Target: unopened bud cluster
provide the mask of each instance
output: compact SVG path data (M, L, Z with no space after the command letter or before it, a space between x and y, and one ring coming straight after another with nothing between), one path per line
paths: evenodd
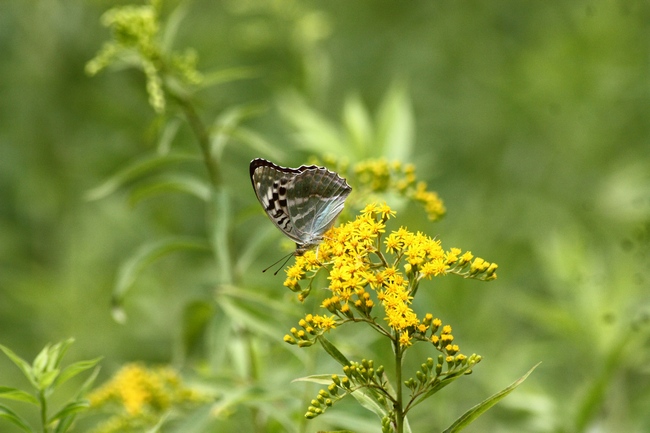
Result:
M420 370L416 371L415 378L412 377L404 382L405 386L410 389L413 395L422 394L427 392L432 388L436 388L440 383L446 380L452 380L463 374L471 374L471 368L476 364L482 360L481 356L474 354L469 357L460 354L456 356L445 356L440 354L435 361L432 357L427 358L426 362L421 364Z
M353 361L348 365L343 367L343 371L346 376L341 377L335 374L331 376L332 381L329 386L325 389L320 390L316 398L311 400L310 405L305 415L306 419L311 419L325 412L326 409L347 395L362 388L369 389L369 394L376 402L382 406L386 404L386 397L390 394L385 390L386 384L386 380L384 376L384 366L378 366L375 370L373 361L364 359L359 363Z

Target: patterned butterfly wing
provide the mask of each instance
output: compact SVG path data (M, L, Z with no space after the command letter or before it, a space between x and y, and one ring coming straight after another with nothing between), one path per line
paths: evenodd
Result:
M250 173L251 179L257 198L262 205L269 218L278 228L297 244L301 244L302 240L296 232L289 216L287 196L287 186L299 171L278 166L264 159L258 158L250 162Z
M320 242L325 231L330 228L336 218L343 208L345 200L352 189L343 178L323 167L311 166L302 166L296 169L281 167L263 159L257 158L250 163L250 174L254 189L259 200L269 217L276 226L297 244L296 254L300 255L306 250Z
M287 192L290 205L288 210L291 221L295 231L303 241L301 247L305 249L320 242L324 233L332 226L336 218L343 209L346 198L351 193L351 188L344 179L337 174L323 167L309 166L300 166L300 172L291 181Z

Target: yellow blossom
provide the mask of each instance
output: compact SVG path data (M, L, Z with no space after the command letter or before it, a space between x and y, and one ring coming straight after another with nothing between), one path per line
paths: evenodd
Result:
M406 332L402 333L401 333L399 338L399 342L402 347L407 347L412 345L410 344L412 344L410 335Z

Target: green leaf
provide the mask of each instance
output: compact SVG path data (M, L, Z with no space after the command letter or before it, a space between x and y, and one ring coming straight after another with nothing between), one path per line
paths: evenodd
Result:
M322 335L316 338L327 353L335 360L343 366L349 366L350 362L334 345L327 340L327 338Z
M17 355L10 349L4 346L5 345L0 345L0 349L4 352L6 356L10 358L12 362L14 362L34 387L37 388L37 383L35 379L31 365Z
M166 412L160 419L153 427L146 431L146 433L156 433L160 432L163 425L169 416L169 412Z
M127 292L132 286L141 272L149 265L158 259L173 252L184 250L210 251L210 247L204 239L187 237L172 237L144 244L130 257L123 263L118 270L118 277L113 292L113 297L114 307L120 307L123 298Z
M77 400L67 404L53 416L48 420L48 424L52 425L51 424L59 420L77 413L86 409L90 406L90 402L87 400Z
M386 407L378 402L376 392L373 390L365 387L354 390L351 394L363 407L371 411L377 415L381 419L388 414Z
M55 428L54 433L63 433L67 431L72 425L76 417L76 414L71 414L71 415L63 418L59 421Z
M152 171L167 165L190 161L201 161L198 157L193 155L175 154L167 154L165 155L149 155L130 164L110 177L100 185L86 192L85 199L89 201L101 199L111 194L123 186L136 179Z
M78 390L76 397L77 398L86 394L87 394L92 387L95 380L98 375L100 370L101 370L100 366L97 366L93 371L91 375L86 379L82 385Z
M54 344L49 352L48 361L48 369L59 368L62 360L70 346L75 342L74 338L69 338L61 342Z
M343 110L343 122L352 145L355 149L357 159L367 158L376 145L373 141L373 128L372 121L358 94L355 94L346 98Z
M278 239L278 231L273 225L265 224L256 224L246 242L240 251L237 262L235 264L235 272L237 275L241 275L248 271L252 264L255 263L255 259L267 248L271 241ZM261 268L256 269L251 271L261 273Z
M231 334L233 325L232 320L217 304L213 315L206 328L206 337L205 341L207 356L207 364L212 372L222 371L228 368L226 365L229 357L228 350L224 350L232 341Z
M234 136L239 128L240 123L249 118L259 115L267 110L266 105L258 104L249 104L236 106L226 110L217 117L214 122L213 127L211 143L211 153L220 161L222 153L230 139Z
M506 396L521 384L540 364L539 363L533 367L525 374L503 390L495 394L467 411L448 428L442 433L453 433L458 432L467 426L482 414Z
M254 309L252 305L243 302L239 302L235 299L229 296L218 296L216 302L232 320L238 323L245 323L247 327L271 338L276 338L280 335L283 335L283 331L280 325L274 317L268 310L262 311Z
M377 115L377 122L376 145L380 150L382 155L391 160L410 161L414 145L415 125L414 118L410 101L406 87L400 84L393 84L383 99Z
M205 202L209 200L211 192L210 186L205 182L193 176L185 174L163 174L147 181L140 183L131 190L129 197L129 201L131 205L135 205L145 199L160 194L172 192L175 193L186 193L196 197Z
M173 43L181 24L187 13L187 2L180 2L170 13L164 24L161 40L161 46L164 52L170 52L173 48Z
M210 234L210 244L215 254L221 284L230 284L232 281L232 260L230 254L231 247L229 243L231 226L230 221L232 214L230 191L226 188L218 188L214 193L208 209L208 224L212 231Z
M255 153L263 155L273 155L275 160L283 160L287 158L287 153L277 146L269 142L264 136L249 129L241 126L231 133L232 137L250 148Z
M34 360L32 366L32 370L35 377L38 380L43 373L46 372L49 361L51 349L52 346L48 343L37 355Z
M317 375L312 375L295 379L291 382L301 382L301 381L319 384L320 385L328 385L332 383L332 374L321 374Z
M54 382L58 375L59 375L60 371L59 369L56 369L45 372L37 378L39 386L38 387L39 390L45 390L51 386Z
M448 374L444 379L440 380L432 386L430 388L426 393L418 397L417 401L411 405L411 409L423 402L432 395L438 392L445 387L464 375L467 370L469 370L469 366L465 368L456 371L452 374Z
M57 387L61 385L73 377L82 372L94 367L103 357L99 357L92 360L80 361L72 364L64 368L56 379L54 386Z
M170 153L171 147L173 141L177 134L180 127L183 123L183 119L179 117L174 117L167 120L161 133L158 141L157 148L157 153L160 155L165 155Z
M327 119L307 105L303 99L295 93L288 93L279 99L279 108L282 115L296 131L295 140L298 146L312 153L320 155L333 154L339 156L353 156L349 145L343 139L337 127Z
M26 392L16 388L3 386L0 386L0 398L4 398L14 400L31 403L38 405L39 403L38 399L32 395Z
M34 431L26 422L26 421L6 406L0 404L0 419L4 419L12 423L20 428L26 432L33 433Z

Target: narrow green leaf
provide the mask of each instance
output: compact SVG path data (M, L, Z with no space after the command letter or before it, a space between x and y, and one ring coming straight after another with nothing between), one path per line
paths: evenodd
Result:
M29 426L25 420L13 411L8 407L4 405L0 405L0 419L4 419L10 422L20 428L25 432L34 433L35 431Z
M384 406L377 401L377 397L374 391L368 388L359 388L350 394L365 408L371 411L377 415L381 419L386 416L388 412Z
M123 263L118 270L117 280L113 292L113 297L114 305L119 307L123 298L127 292L132 286L142 271L149 265L158 259L173 252L184 250L193 250L210 252L210 248L204 239L187 237L171 237L142 245L136 252Z
M0 350L2 350L8 358L10 358L12 362L14 362L34 387L37 387L37 383L33 374L32 367L24 360L17 355L10 349L3 345L0 345Z
M278 322L274 320L273 316L269 315L268 313L253 309L250 305L240 302L228 296L218 296L217 303L232 320L237 323L245 323L247 327L271 338L276 338L280 335L283 335L283 331Z
M156 433L160 432L163 425L169 416L169 412L168 412L163 415L157 423L157 424L153 426L153 427L146 431L146 433Z
M343 123L346 127L346 131L353 146L358 159L367 158L371 150L377 145L373 141L373 127L371 118L366 108L363 104L358 94L354 94L346 98L343 109Z
M415 125L414 117L406 86L397 83L392 85L383 99L377 115L377 124L376 145L380 150L382 155L392 160L409 161L411 158L414 145Z
M277 240L278 231L273 225L265 224L264 225L260 224L255 227L248 238L246 243L240 251L235 267L235 272L237 275L241 275L248 271L257 258L273 240ZM261 273L262 267L250 271Z
M56 379L54 386L57 387L61 385L71 378L84 371L94 367L103 357L99 357L91 360L80 361L67 366L62 370L60 374Z
M173 48L173 43L181 24L187 13L187 2L180 2L169 14L164 24L161 41L161 45L164 51L170 52Z
M212 231L210 238L210 244L215 254L220 278L220 283L229 285L232 281L232 261L230 251L231 247L229 243L231 226L230 219L232 215L231 202L231 194L228 188L220 188L215 190L208 209L208 223Z
M76 417L76 414L72 414L68 416L61 419L56 426L54 433L65 433L72 425Z
M235 106L222 112L215 120L212 127L211 152L217 159L221 159L222 152L229 141L239 127L240 123L249 118L259 115L267 110L266 105L258 104L248 104Z
M312 375L295 379L291 382L306 382L315 383L321 385L328 385L332 383L332 374L321 374L317 375Z
M177 116L169 119L166 121L163 129L158 140L157 147L157 153L160 155L167 155L171 151L172 143L177 134L180 127L183 123L183 119Z
M134 187L129 194L129 204L134 205L147 198L165 193L186 193L200 199L205 202L209 200L211 191L210 186L205 182L191 175L179 174L164 174L143 182Z
M39 386L38 387L39 390L45 390L51 386L54 382L58 375L59 375L60 371L59 369L55 369L43 373L37 378Z
M416 406L428 399L432 395L438 392L442 389L450 384L454 381L463 376L464 374L469 368L465 368L457 371L453 374L447 375L444 379L440 380L434 385L424 394L419 397L416 402L411 405L411 409Z
M16 388L4 386L0 386L0 398L4 398L14 400L30 403L38 405L39 403L38 399L32 395L26 392Z
M322 335L316 338L317 339L326 352L335 360L343 366L349 366L350 362L334 345L327 340L327 338Z
M49 353L48 360L48 369L59 368L61 364L62 360L70 346L75 342L74 338L69 338L53 345Z
M522 383L537 367L540 363L532 367L529 371L506 388L490 397L472 408L466 412L459 418L448 428L442 433L453 433L461 431L482 414L510 393Z
M51 350L52 346L48 343L37 355L34 360L32 365L32 369L34 376L38 379L46 371L50 356L49 357Z
M282 115L296 131L295 140L298 146L315 154L331 154L345 156L353 156L353 153L348 145L343 139L339 130L333 123L307 105L305 101L300 96L295 93L289 93L279 98L279 108Z
M231 131L232 138L249 147L254 153L262 155L273 155L275 159L281 161L287 159L287 153L279 146L275 145L270 142L262 135L250 129L241 126L232 132Z
M167 165L190 161L201 161L198 157L193 155L175 154L167 154L165 155L149 155L130 164L110 177L100 185L86 192L85 199L89 201L101 199L111 194L123 186L136 179L152 171Z
M207 354L207 360L210 371L215 372L221 371L225 368L229 358L229 351L224 349L232 342L231 334L233 325L232 318L225 314L218 304L217 304L213 315L206 328L206 337L205 341Z
M89 391L92 387L96 378L98 375L101 368L100 366L97 366L93 371L91 375L86 379L82 385L78 390L76 397L78 399L82 396L88 393Z
M86 409L90 406L90 402L87 400L77 400L67 404L48 420L49 425L61 419L77 413Z

